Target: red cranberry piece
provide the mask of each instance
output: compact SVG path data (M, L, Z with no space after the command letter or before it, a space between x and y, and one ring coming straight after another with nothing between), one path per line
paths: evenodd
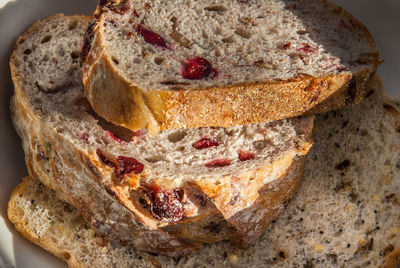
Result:
M223 159L216 159L209 162L204 165L209 168L220 167L228 166L232 163L231 162L230 160L226 158L221 158Z
M196 80L208 78L214 78L218 76L218 71L211 66L210 62L203 58L199 57L195 57L195 58L188 59L183 62L183 67L181 73L183 77L183 78L191 80Z
M96 20L92 20L89 24L89 25L84 35L84 42L80 55L81 62L84 62L86 59L90 51L92 43L94 37L94 33L93 31L97 21Z
M144 167L144 165L135 159L130 157L120 156L119 155L116 159L116 163L109 159L106 155L102 153L100 149L97 149L96 152L102 162L106 165L114 168L115 175L122 179L124 175L132 173L138 174L142 172Z
M86 133L82 132L81 131L78 135L80 139L81 139L87 144L89 144L89 135Z
M107 135L112 139L120 143L124 142L123 141L117 137L110 131L106 131Z
M98 149L97 148L96 153L102 162L107 165L115 168L115 164L102 153L100 149Z
M238 156L240 161L246 161L251 160L255 158L255 154L254 153L240 150L238 152Z
M147 134L147 131L145 130L140 130L142 129L138 130L134 132L133 131L133 135L136 137L139 137Z
M335 69L337 69L337 71L341 72L346 71L349 69L345 66L339 66Z
M283 47L285 50L289 49L291 46L291 42L287 42L289 43L284 44Z
M122 156L118 156L117 158L118 168L116 172L119 177L123 177L124 175L132 173L137 174L141 173L143 171L144 165L138 161L134 158Z
M316 51L316 49L312 47L308 44L306 43L302 43L302 45L303 47L296 49L299 51L305 53L315 53Z
M159 220L164 220L170 223L176 222L182 219L184 214L183 202L184 192L182 189L176 189L164 191L161 191L158 186L154 186L147 192L151 202L151 206L150 210L154 217Z
M203 138L196 142L192 145L194 149L201 150L207 148L219 146L220 144L220 143L211 139L207 137L203 137Z
M144 26L140 24L139 23L136 27L136 29L137 33L143 37L146 42L159 47L166 49L171 49L171 47L166 40L159 35L149 30Z

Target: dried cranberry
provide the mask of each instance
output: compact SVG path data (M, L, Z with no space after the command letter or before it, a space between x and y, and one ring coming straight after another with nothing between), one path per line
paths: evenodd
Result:
M81 62L84 62L86 59L90 51L92 43L94 36L94 31L93 31L97 21L96 20L92 20L89 24L84 36L84 41L82 49L80 53L80 56Z
M223 159L216 159L209 162L204 165L209 168L220 167L228 166L232 163L231 162L230 160L226 158L221 158Z
M289 49L291 46L291 42L287 42L289 43L284 44L283 47L285 50Z
M136 137L139 137L144 135L148 132L145 130L138 130L134 132L133 131L133 135Z
M207 137L203 137L198 141L192 144L193 148L198 149L196 150L201 150L207 148L219 146L220 144L219 142L211 139Z
M171 47L167 41L159 35L149 30L144 26L140 24L139 23L136 27L136 29L137 33L143 37L146 42L159 47L166 49L171 49Z
M254 153L240 150L238 152L238 156L240 161L244 161L251 160L255 158L255 154Z
M138 18L139 16L140 18L139 12L138 14L137 10L133 10L133 15Z
M188 59L183 62L183 67L181 73L183 77L183 78L191 80L196 80L208 78L214 78L218 76L218 71L211 66L210 62L203 58L199 57L195 57L195 58Z
M78 135L80 139L81 139L87 144L89 144L89 135L86 133L82 132L81 131Z
M138 161L134 158L122 156L118 156L117 159L118 167L116 172L118 177L122 177L126 174L134 173L137 174L141 173L143 171L144 165Z
M123 141L117 137L110 131L106 131L107 135L112 139L120 143L124 142Z
M97 148L96 153L102 162L107 165L113 167L115 167L115 164L102 153L100 149L98 149Z
M115 173L119 178L123 178L124 175L132 173L138 174L142 172L145 166L134 158L122 156L118 156L116 159L116 163L115 163L102 153L100 149L97 149L96 152L102 162L108 166L113 167Z
M184 191L181 189L176 189L164 191L161 191L158 186L152 186L148 191L148 195L151 202L151 206L150 210L154 217L159 220L163 220L172 223L176 222L182 219L184 214L183 201L184 195Z
M296 49L299 51L305 53L315 53L316 51L316 49L312 47L308 44L306 43L302 43L302 45L303 47Z
M337 69L337 71L341 72L346 71L349 69L345 66L339 66L335 69Z

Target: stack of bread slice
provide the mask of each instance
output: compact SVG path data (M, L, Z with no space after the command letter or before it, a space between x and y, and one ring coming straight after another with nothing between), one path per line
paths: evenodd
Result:
M205 244L229 240L245 247L254 245L267 227L288 204L299 187L307 155L312 146L313 115L360 102L369 89L380 57L366 28L345 11L325 1L149 1L124 1L101 1L93 17L56 15L36 23L18 40L10 61L15 90L11 103L13 122L22 140L30 176L54 191L60 199L74 206L93 230L107 241L118 241L140 250L176 257L190 255ZM17 206L11 199L9 210L10 218L21 232L31 235L21 227ZM57 247L43 243L51 251Z

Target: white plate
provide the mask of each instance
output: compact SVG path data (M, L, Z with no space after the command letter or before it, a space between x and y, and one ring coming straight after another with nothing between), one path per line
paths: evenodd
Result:
M16 39L30 25L35 21L56 13L75 14L90 14L97 2L96 0L70 0L66 1L54 0L17 0L9 3L0 10L0 128L0 263L0 267L16 267L20 268L31 267L51 268L66 267L64 263L38 247L28 242L15 232L12 226L6 217L6 208L8 199L12 190L27 173L24 162L20 141L12 127L9 117L8 104L13 89L8 66L9 55ZM337 0L333 1L346 8L369 28L375 39L382 58L386 61L379 69L378 73L382 76L390 93L400 96L400 0L351 0ZM0 7L8 0L0 0Z

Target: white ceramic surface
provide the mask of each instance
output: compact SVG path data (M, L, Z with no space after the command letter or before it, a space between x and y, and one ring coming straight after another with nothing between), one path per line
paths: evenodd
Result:
M28 242L20 235L14 231L13 227L6 218L6 208L8 199L12 190L27 173L23 159L23 153L19 139L12 127L9 117L8 103L12 92L12 85L8 65L9 55L16 38L35 21L56 13L75 14L90 14L97 2L96 0L13 0L0 10L0 155L0 267L7 267L28 268L34 267L49 268L66 267L66 265L40 248ZM383 78L390 93L400 96L400 44L400 0L335 0L334 2L346 8L369 28L374 37L385 63L381 65L378 72ZM4 3L8 0L0 0L0 9Z

